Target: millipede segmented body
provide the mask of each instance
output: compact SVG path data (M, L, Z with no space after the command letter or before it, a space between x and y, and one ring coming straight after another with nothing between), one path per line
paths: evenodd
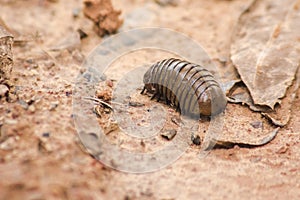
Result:
M199 117L200 115L209 116L218 114L225 109L227 102L226 97L219 84L211 73L200 65L195 64L185 61L173 58L169 58L158 62L151 66L145 74L143 80L145 85L142 93L145 91L153 93L152 99L156 97L159 100L163 99L168 104L172 105L183 114L194 117Z

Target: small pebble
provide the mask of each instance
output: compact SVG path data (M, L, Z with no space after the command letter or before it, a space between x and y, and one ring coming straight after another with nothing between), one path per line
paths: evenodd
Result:
M67 97L71 96L72 92L67 91L66 93L65 91L65 93Z
M262 157L260 156L254 156L250 158L250 162L257 163L261 161L262 159Z
M77 29L77 31L79 34L80 35L80 39L84 39L84 38L88 37L88 34L81 29Z
M79 8L74 8L72 11L73 17L76 18L80 15L81 9Z
M34 105L30 105L28 108L28 110L30 113L34 113L36 110L35 106Z
M46 132L42 134L42 136L48 138L50 135L50 133L48 132Z
M198 145L202 144L201 143L201 140L199 135L196 135L196 137L193 133L191 136L191 141L192 139L193 144Z
M113 81L109 79L106 81L107 86L112 87L113 87Z
M129 106L136 107L141 107L145 106L145 104L137 102L131 101L129 101Z
M170 130L169 130L161 134L162 137L168 140L172 140L175 136L177 133L178 132L174 129Z
M2 85L1 83L0 88L0 97L5 96L5 95L9 90L9 89L6 85Z
M49 110L52 111L56 109L58 107L59 103L57 102L52 102L50 105L50 106Z
M8 137L7 139L0 144L0 149L2 150L9 151L14 149L16 145L16 142L14 138L12 137Z
M48 70L55 66L55 62L51 60L47 60L43 62L43 63L47 70L48 68Z
M27 102L21 99L17 102L22 106L23 109L27 110L29 106Z
M17 120L9 119L5 119L5 124L12 125L14 125L18 123L18 121Z
M263 122L261 121L253 121L255 122L251 122L250 124L252 127L257 129L258 128L263 128Z
M155 2L161 6L166 6L170 5L173 6L177 6L179 2L177 1L179 0L155 0Z

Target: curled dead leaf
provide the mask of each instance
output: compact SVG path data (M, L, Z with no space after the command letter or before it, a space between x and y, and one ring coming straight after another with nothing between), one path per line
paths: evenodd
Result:
M276 104L280 102L285 95L288 87L292 85L297 70L299 65L300 57L300 45L299 41L300 29L300 12L294 7L300 2L293 0L282 1L280 0L257 0L240 18L233 41L231 48L231 58L240 75L242 80L248 88L255 105L267 106L273 109Z

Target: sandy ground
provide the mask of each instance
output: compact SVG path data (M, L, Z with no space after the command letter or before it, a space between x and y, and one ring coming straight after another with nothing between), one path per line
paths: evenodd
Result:
M291 122L281 129L275 139L265 146L250 148L235 147L228 149L213 149L205 159L198 159L199 148L193 146L178 160L165 168L153 173L137 174L122 173L105 166L91 157L81 149L72 117L72 88L75 78L80 72L82 59L103 40L94 33L91 22L83 16L81 9L83 5L80 0L64 1L1 1L0 15L7 25L29 40L25 45L14 46L14 69L12 77L19 100L8 103L5 98L1 98L0 111L1 115L0 154L0 199L197 199L300 199L300 122L300 90L293 105ZM214 60L228 60L231 32L239 15L247 6L250 1L235 0L231 1L220 0L206 1L179 0L178 6L161 6L150 0L124 0L122 1L113 1L115 8L121 10L124 23L120 30L128 30L133 27L154 26L167 27L183 33L200 43ZM50 51L49 48L57 46L59 42L70 37L79 27L89 35L71 50ZM251 115L251 111L245 107L244 115ZM229 110L242 105L230 105ZM244 125L236 123L237 128Z

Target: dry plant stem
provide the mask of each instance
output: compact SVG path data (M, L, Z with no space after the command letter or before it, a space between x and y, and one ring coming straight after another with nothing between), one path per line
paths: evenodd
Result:
M84 97L84 99L91 100L95 101L106 106L112 110L113 110L112 106L109 104L105 102L100 99L92 97Z

